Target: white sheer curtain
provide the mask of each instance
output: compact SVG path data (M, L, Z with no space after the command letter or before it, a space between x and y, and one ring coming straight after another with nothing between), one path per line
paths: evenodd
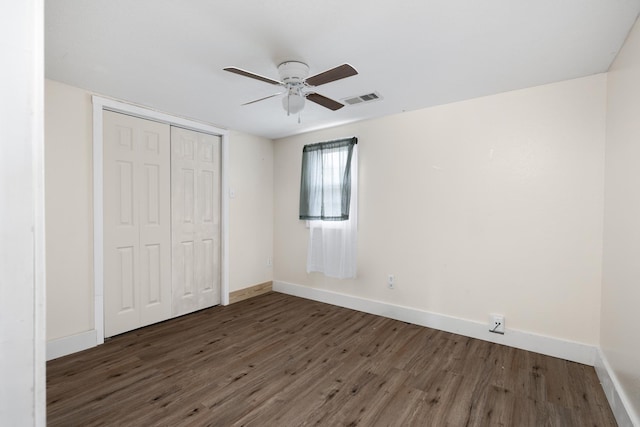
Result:
M351 190L349 212L349 220L339 221L309 220L309 226L310 234L309 239L307 263L307 272L320 272L327 276L342 279L356 277L357 269L357 221L358 191L358 154L357 145L354 145L351 160ZM325 170L338 170L339 156L324 156ZM330 180L331 174L327 174Z

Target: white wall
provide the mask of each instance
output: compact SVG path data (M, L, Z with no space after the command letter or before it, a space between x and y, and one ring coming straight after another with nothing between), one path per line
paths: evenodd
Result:
M595 76L451 104L282 139L275 142L275 261L274 280L316 288L485 323L489 313L503 313L508 328L596 346L599 341L603 196L606 75ZM304 271L308 231L297 218L302 145L352 135L359 137L360 189L358 279L341 281ZM386 274L396 275L396 290L386 288Z
M640 424L640 311L638 307L640 303L640 83L640 23L637 22L611 68L608 76L605 208L601 330L601 349L613 372L614 379L620 387L618 391L626 401L628 413Z
M48 287L47 337L49 341L67 338L93 329L92 225L92 107L89 92L50 80L45 80L46 96L45 102L46 126L45 130L47 195L46 201L47 247L50 269L47 273ZM271 140L234 132L229 139L229 184L236 189L237 197L230 201L229 237L230 245L229 283L231 291L255 285L272 279L272 269L266 267L266 261L272 252L273 230L273 144Z
M2 79L0 86L0 424L8 426L44 426L46 422L45 393L45 340L44 223L43 72L44 67L43 26L43 2L39 0L28 0L15 2L3 2L0 8L0 43L2 54Z
M92 107L90 94L83 90L47 79L45 87L45 165L47 249L47 311L48 340L55 339L90 330L94 328L93 299L93 271L92 146Z
M230 242L230 272L229 287L231 292L272 280L273 276L272 266L266 264L273 254L273 142L268 139L233 131L230 134L230 169L229 186L235 196L229 200Z

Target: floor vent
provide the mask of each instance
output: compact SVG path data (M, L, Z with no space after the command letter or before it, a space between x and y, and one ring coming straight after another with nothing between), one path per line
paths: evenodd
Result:
M367 94L356 96L346 98L342 100L345 104L349 105L353 105L370 102L377 101L382 99L381 95L377 92L373 92Z

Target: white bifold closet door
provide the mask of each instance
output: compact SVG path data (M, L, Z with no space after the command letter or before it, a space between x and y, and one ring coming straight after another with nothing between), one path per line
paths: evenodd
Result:
M170 193L170 126L121 114L105 111L103 116L104 166L104 267L105 337L111 336L170 318L171 314L171 254Z
M220 303L220 234L220 148L221 144L220 137L171 126L171 146L172 228L173 266L172 270L173 308L173 315L177 316L215 305Z

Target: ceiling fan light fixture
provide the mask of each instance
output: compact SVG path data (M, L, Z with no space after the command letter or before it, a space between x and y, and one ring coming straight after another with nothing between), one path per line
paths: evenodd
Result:
M283 107L288 114L295 114L299 112L304 108L305 102L305 97L299 94L295 93L290 93L283 98Z

